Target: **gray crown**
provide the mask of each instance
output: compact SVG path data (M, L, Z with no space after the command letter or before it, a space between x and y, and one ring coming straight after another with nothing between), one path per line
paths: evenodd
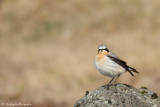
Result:
M98 47L98 49L103 49L107 48L107 45L103 44L100 44Z

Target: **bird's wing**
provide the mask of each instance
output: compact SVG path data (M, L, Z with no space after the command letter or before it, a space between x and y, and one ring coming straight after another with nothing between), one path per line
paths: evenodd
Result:
M133 76L134 76L130 70L129 68L130 68L127 64L126 66L126 62L120 59L118 56L111 52L108 53L110 54L107 54L108 57L115 62L121 66Z
M112 59L119 61L124 64L126 64L126 62L122 60L115 54L111 52L109 52L108 57L110 57Z

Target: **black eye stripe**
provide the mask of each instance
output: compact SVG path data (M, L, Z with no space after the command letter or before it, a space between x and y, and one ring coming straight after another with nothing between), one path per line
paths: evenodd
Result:
M98 49L98 52L104 50L106 50L108 52L110 51L106 48L104 49Z
M110 51L106 48L104 49L108 52Z

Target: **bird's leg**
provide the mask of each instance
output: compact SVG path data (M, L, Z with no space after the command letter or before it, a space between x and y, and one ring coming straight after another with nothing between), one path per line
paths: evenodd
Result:
M108 89L110 85L114 83L118 78L120 76L120 74L117 77L113 77L109 83L108 85ZM114 80L114 81L113 80ZM112 82L113 81L113 82Z
M110 86L112 84L110 83L114 80L114 76L109 83Z
M107 84L108 88L108 90L111 84L114 79L114 76L110 81L108 85Z
M120 73L116 78L115 76L115 81L114 79L113 83L117 80L120 75ZM117 89L115 84L115 92L117 92Z
M118 75L113 82L113 83L117 80L120 75Z

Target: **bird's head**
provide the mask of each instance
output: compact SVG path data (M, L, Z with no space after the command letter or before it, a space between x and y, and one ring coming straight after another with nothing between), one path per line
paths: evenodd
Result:
M104 51L109 52L108 48L106 47L108 46L104 44L100 44L98 47L98 53L101 52L102 52Z

